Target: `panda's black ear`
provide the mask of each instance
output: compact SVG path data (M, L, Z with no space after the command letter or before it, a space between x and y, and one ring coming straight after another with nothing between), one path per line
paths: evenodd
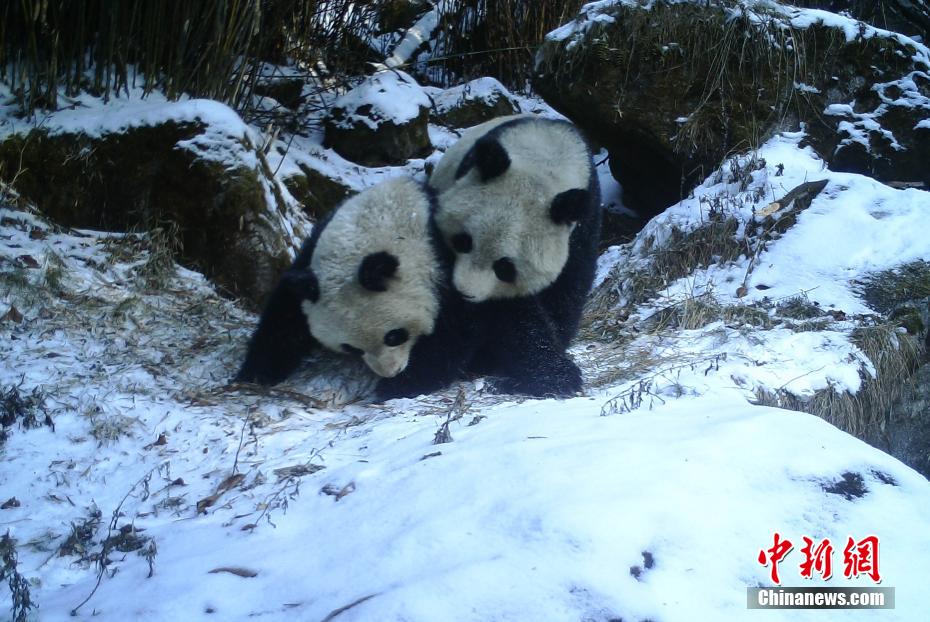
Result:
M590 194L588 190L582 189L573 189L558 194L553 200L550 209L550 215L553 221L557 224L569 224L579 221L582 217L590 199Z
M387 290L387 279L391 278L396 272L399 265L399 260L393 255L385 251L368 254L362 261L358 271L359 282L365 289L376 292L382 292Z
M475 163L481 176L482 181L486 182L503 174L510 167L511 163L510 157L499 141L495 138L486 136L478 140L475 144Z
M319 286L318 281L314 273L309 270L288 270L282 277L282 284L294 295L301 300L308 300L315 304L319 299Z

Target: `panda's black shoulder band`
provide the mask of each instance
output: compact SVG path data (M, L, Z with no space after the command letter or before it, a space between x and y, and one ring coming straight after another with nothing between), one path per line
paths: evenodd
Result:
M288 270L282 275L281 282L294 296L301 300L308 300L314 303L319 300L319 286L318 281L314 273L309 270Z

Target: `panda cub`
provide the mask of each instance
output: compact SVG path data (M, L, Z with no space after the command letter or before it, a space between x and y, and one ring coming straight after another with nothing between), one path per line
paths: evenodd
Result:
M429 185L439 193L435 221L447 245L455 251L452 285L468 301L475 304L474 319L479 340L469 366L472 371L501 377L493 381L499 391L537 395L569 396L582 388L581 372L565 351L578 329L583 307L594 279L601 222L600 193L589 147L576 128L567 122L520 115L496 119L472 128L447 150L430 177Z
M295 261L279 280L266 305L236 380L270 385L282 381L297 368L302 358L318 343L332 350L359 356L380 379L376 392L384 399L427 392L446 386L462 374L462 360L442 354L461 350L471 337L463 332L468 325L461 319L461 298L448 286L451 259L434 229L432 192L413 180L398 178L379 184L347 200L316 226Z

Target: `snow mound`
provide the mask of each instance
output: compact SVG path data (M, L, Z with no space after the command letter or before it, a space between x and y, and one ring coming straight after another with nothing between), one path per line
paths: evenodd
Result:
M418 117L423 108L429 108L430 100L414 79L404 72L394 69L380 71L367 78L360 84L334 101L334 108L345 112L335 124L343 128L350 128L357 124L364 124L374 131L383 123L390 122L396 125L402 125Z

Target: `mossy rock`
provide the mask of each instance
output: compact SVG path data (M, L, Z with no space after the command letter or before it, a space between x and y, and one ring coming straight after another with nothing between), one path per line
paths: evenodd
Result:
M346 199L355 194L354 189L330 177L306 164L298 164L302 174L296 174L285 178L283 182L293 197L298 200L306 214L314 221L318 221L323 218Z
M276 78L261 81L255 85L253 91L255 95L263 97L270 97L286 108L293 110L297 110L304 101L303 94L304 80L300 78Z
M432 112L435 122L453 128L466 128L475 126L497 117L521 113L519 104L501 83L494 79L485 77L477 79L462 85L443 90L436 89L431 95L435 105Z
M890 321L896 325L903 328L911 335L916 336L920 336L924 335L926 328L923 318L919 309L912 306L905 306L894 310L889 317Z
M930 4L925 0L792 0L791 4L795 6L847 12L855 18L879 27L909 36L919 36L925 41L930 41Z
M809 131L808 143L834 168L868 174L885 181L926 181L930 143L915 126L930 115L930 94L921 73L930 70L924 51L904 37L886 36L863 24L850 40L845 30L816 20L804 27L791 24L785 14L762 3L749 10L729 0L693 0L677 3L595 3L584 8L573 29L556 31L540 48L533 85L546 101L608 147L612 174L623 184L626 204L648 217L683 197L730 153L754 148L778 131L798 129L803 121ZM851 123L859 126L870 148L857 151L857 142L842 132ZM849 118L824 113L830 105L853 102ZM869 128L873 118L897 140L882 142L886 133ZM927 102L908 108L904 102Z
M375 167L404 164L408 159L425 157L433 150L428 131L430 100L412 77L400 71L383 70L371 75L336 100L325 121L325 146L334 150L341 156L358 164Z
M930 299L930 262L918 260L873 275L866 279L860 286L861 294L870 307L883 314L888 315L899 307L911 307L918 301Z
M199 122L168 122L95 137L77 133L50 134L42 129L7 137L0 144L0 176L52 220L66 226L111 231L146 230L168 222L178 225L181 246L179 262L202 272L225 291L259 306L280 272L289 264L289 242L268 214L265 189L256 170L244 165L234 168L198 157L193 151L177 147L179 141L189 140L205 132L206 126Z
M355 122L348 125L331 121L326 124L324 145L332 149L345 159L369 167L400 165L412 158L423 158L433 150L428 131L429 109L422 108L420 114L413 120L399 124L389 120L380 121L375 129L363 122ZM335 110L333 119L340 120L339 111ZM364 108L358 111L364 113Z

